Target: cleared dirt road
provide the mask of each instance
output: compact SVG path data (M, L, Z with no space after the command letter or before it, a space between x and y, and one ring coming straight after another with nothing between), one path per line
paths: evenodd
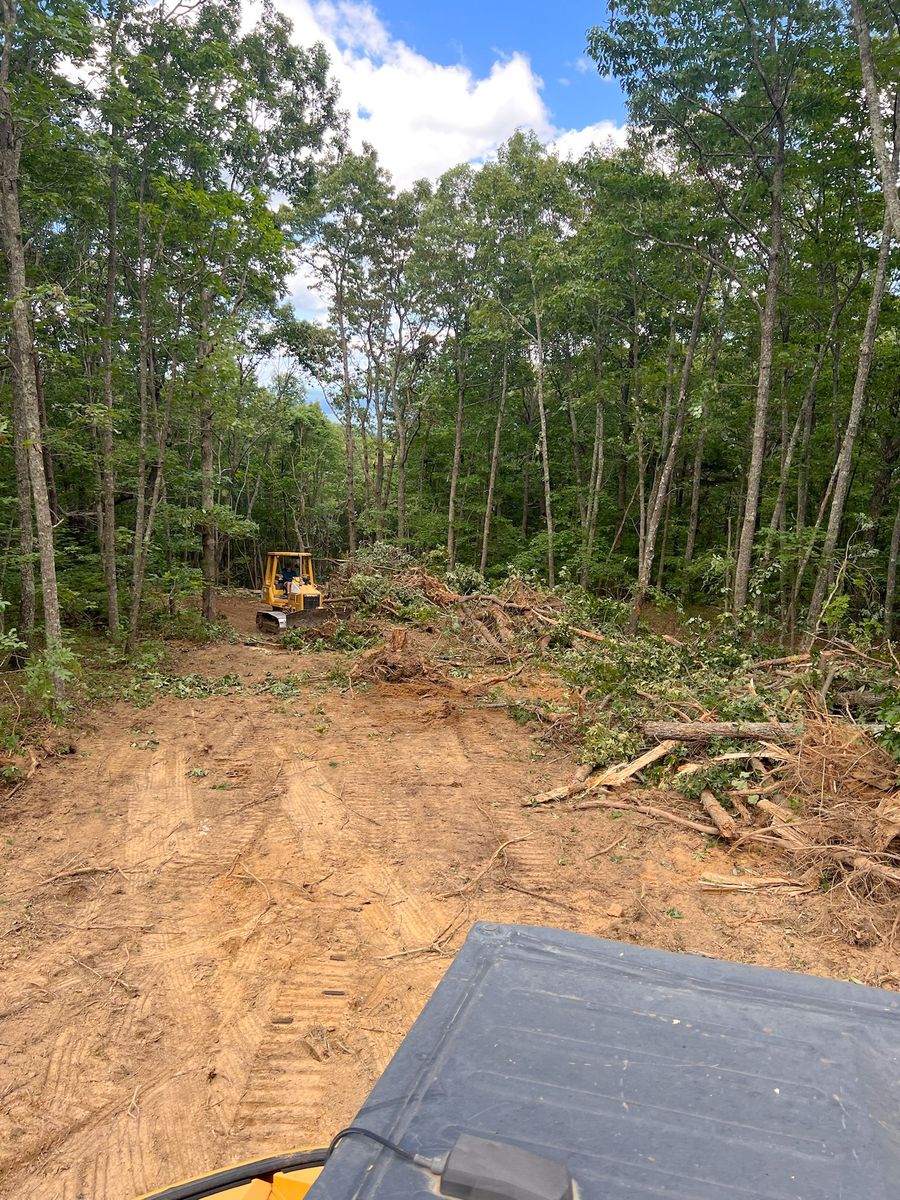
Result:
M3 812L3 902L0 945L0 1195L54 1200L121 1200L227 1162L324 1141L352 1116L428 997L473 920L488 919L542 924L840 976L877 976L881 963L829 936L822 897L709 896L696 886L702 870L730 871L732 860L698 836L630 814L528 810L520 803L535 791L569 777L573 763L563 753L541 751L532 729L428 682L341 691L325 679L336 658L330 653L298 655L263 646L224 645L184 650L175 669L208 677L240 674L242 693L194 700L164 696L142 711L124 704L99 712L71 756L47 762ZM276 681L306 671L311 677L299 690Z

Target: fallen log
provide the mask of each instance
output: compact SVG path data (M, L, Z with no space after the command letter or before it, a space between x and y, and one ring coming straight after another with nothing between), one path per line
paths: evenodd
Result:
M641 723L641 730L647 736L658 740L691 741L705 741L715 738L759 739L796 738L803 733L803 724L791 722L762 722L684 721L678 722L646 721Z
M721 835L729 840L733 840L739 835L735 821L719 802L709 789L702 789L700 796L701 803Z

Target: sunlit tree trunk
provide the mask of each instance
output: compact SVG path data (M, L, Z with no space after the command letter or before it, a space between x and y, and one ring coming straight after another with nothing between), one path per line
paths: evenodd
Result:
M604 471L604 409L600 386L603 363L603 345L596 337L594 361L597 391L595 405L594 440L588 498L587 526L580 580L582 586L586 587L589 580L596 537L597 526Z
M457 401L455 421L454 450L451 471L448 504L447 557L450 568L456 565L456 541L457 495L462 456L462 441L466 387L466 363L467 351L459 346L459 332L457 332L456 360L455 367Z
M739 614L747 603L753 554L753 547L759 509L766 442L766 430L770 393L783 254L783 198L785 167L785 132L782 114L779 109L776 113L776 139L772 181L770 191L769 244L765 300L760 322L760 350L751 452L735 570L733 602L734 611Z
M850 12L858 44L863 83L876 162L880 174L888 219L891 225L894 238L900 241L900 197L898 186L896 156L892 156L887 144L881 109L881 98L875 68L868 23L862 0L850 0ZM895 126L900 124L900 89L894 97L894 114Z
M540 427L540 440L547 547L548 583L552 589L555 585L555 566L551 479L550 474L546 413L544 399L545 366L541 319L539 308L535 297L534 309L536 334L535 345L537 357L536 372L536 390Z

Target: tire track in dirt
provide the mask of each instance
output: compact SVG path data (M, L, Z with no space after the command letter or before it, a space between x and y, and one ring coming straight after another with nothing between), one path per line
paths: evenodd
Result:
M444 905L416 892L409 876L401 879L370 847L360 827L369 828L349 811L313 759L281 744L274 749L282 765L282 805L293 826L299 852L299 865L305 876L337 884L339 891L316 888L313 917L292 943L296 966L273 997L271 1009L276 1022L264 1037L234 1116L234 1131L240 1146L307 1144L329 1138L327 1098L334 1092L343 1057L362 1054L366 1077L373 1078L384 1062L383 1046L371 1044L365 1032L353 1050L344 1043L345 1030L356 1023L356 1012L365 998L360 992L360 959L393 952L409 940L428 945L445 927ZM414 831L399 806L391 812L390 832L394 851L401 856ZM327 909L328 923L319 931L323 907Z

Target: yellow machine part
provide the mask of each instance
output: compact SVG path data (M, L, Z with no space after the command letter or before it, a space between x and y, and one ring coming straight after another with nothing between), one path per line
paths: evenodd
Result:
M262 595L262 600L272 608L302 611L306 609L318 607L321 603L322 595L315 582L312 555L307 552L282 552L268 552ZM299 591L289 595L278 585L277 579L285 562L300 568Z
M261 1179L254 1180L216 1194L215 1200L304 1200L321 1171L321 1167L310 1167L288 1172L275 1172L271 1183Z

